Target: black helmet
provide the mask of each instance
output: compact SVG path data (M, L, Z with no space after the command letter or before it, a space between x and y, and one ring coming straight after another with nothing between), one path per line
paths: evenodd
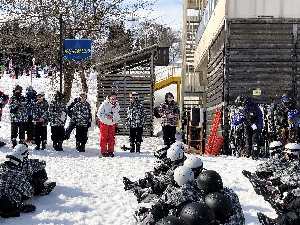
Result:
M59 91L56 91L54 95L54 99L56 100L61 99L63 98L63 94Z
M285 92L281 97L281 101L283 105L287 107L293 105L294 103L294 97L292 93L290 92Z
M210 208L214 212L216 220L220 221L222 224L225 223L228 218L232 215L233 211L232 203L231 202L228 197L222 194L223 193L214 192L205 196L205 202Z
M245 106L247 104L248 100L248 98L247 97L243 95L240 95L236 98L235 103L237 106Z
M213 170L205 170L201 172L197 178L197 185L200 191L201 191L207 194L207 193L216 192L220 191L223 187L223 184L221 176L215 171Z
M17 85L15 86L13 91L20 90L21 93L23 88L20 86L20 85Z
M186 225L186 223L182 220L174 216L167 216L155 223L155 225Z
M213 224L213 223L215 220L215 216L212 210L207 204L203 203L196 202L192 202L184 206L181 210L179 214L179 217L188 225L208 225Z

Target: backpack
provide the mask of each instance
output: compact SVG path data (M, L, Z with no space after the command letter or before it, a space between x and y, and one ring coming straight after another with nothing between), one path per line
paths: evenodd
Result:
M157 118L161 118L161 115L159 113L159 106L155 107L154 108L154 116Z

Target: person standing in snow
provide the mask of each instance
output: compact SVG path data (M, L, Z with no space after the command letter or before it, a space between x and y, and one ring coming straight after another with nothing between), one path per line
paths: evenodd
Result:
M255 103L254 102L252 98L241 95L236 98L235 102L238 107L242 107L243 108L234 115L232 123L234 127L244 122L246 126L246 157L248 158L252 157L253 160L257 160L259 155L260 145L260 138L263 126L263 119L262 112L257 104Z
M66 120L66 116L67 110L66 106L62 101L63 96L61 92L60 91L56 91L54 98L54 100L50 102L49 109L49 114L51 130L51 138L53 142L53 148L57 151L63 151L62 142L63 144L65 129L64 131L64 127Z
M130 98L130 104L127 110L127 114L126 123L130 130L129 131L130 151L131 153L135 152L140 153L140 149L142 140L143 128L145 124L146 120L146 114L143 105L139 99L139 95L137 92L133 92L129 94Z
M26 97L28 102L27 105L28 109L27 110L28 120L26 124L27 140L26 138L25 142L29 142L33 144L34 142L34 133L33 116L33 107L36 100L36 96L37 92L34 90L32 86L30 86L26 88Z
M13 91L13 96L10 98L9 103L11 122L11 140L13 148L17 145L17 138L19 135L19 143L24 143L25 139L25 136L26 124L28 120L27 109L27 99L22 94L22 88L20 85L16 85Z
M120 107L118 102L117 101L117 96L116 92L111 92L104 101L103 101L98 110L97 115L100 121L99 123L100 131L100 143L101 153L103 157L114 157L115 134L115 130L118 123L120 119L119 110L120 112Z
M85 146L87 142L88 138L88 128L91 127L92 117L91 108L90 104L86 101L87 97L87 93L85 92L81 92L80 95L80 101L74 105L73 110L72 116L71 120L74 122L76 129L76 150L80 152L85 152Z
M74 107L76 103L80 102L81 98L79 97L77 98L75 98L73 102L67 107L67 113L70 119L68 126L65 130L65 133L64 140L68 140L69 139L72 132L75 127L75 122L72 120L73 108Z
M165 147L168 148L176 141L176 129L178 122L179 115L180 111L178 103L174 101L174 97L172 93L168 92L165 96L165 102L161 103L158 110L159 114L161 117L161 123L163 134L163 138Z
M9 96L3 93L5 92L1 91L0 92L0 121L1 123L2 114L2 110L8 102L9 100ZM1 141L0 142L0 147L4 146L5 144L6 146L6 143Z
M49 120L49 105L47 101L45 99L45 93L41 92L37 94L36 98L37 102L33 105L33 122L34 126L35 140L34 140L36 145L35 150L40 150L40 149L44 150L46 149L47 139L47 127Z

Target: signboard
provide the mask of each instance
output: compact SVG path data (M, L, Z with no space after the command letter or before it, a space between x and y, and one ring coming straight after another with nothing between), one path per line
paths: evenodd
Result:
M261 95L261 89L257 88L258 89L253 90L253 94L254 96L258 96Z
M91 39L66 39L64 40L63 51L63 56L71 60L77 61L81 61L86 59L92 56L92 43Z

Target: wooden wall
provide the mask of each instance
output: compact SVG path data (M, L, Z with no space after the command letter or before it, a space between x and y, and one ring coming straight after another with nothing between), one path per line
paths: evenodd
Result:
M118 134L123 135L129 135L129 130L125 126L125 121L127 114L127 109L130 102L129 97L129 93L134 91L139 93L140 99L143 103L147 116L147 120L146 125L143 136L153 136L153 122L154 118L153 114L154 98L154 90L155 76L150 74L99 74L97 79L98 83L98 88L97 109L111 91L116 91L119 103L121 108L120 113L121 119L118 125L121 132Z
M286 91L292 91L296 94L296 98L299 107L300 98L299 88L300 80L299 38L300 36L300 20L292 19L229 19L223 28L209 48L209 55L207 79L208 81L207 92L206 131L206 139L209 137L215 114L216 107L223 107L223 114L217 134L225 137L223 153L227 154L229 126L227 106L233 104L238 95L245 95L251 97L258 103L280 103L281 95ZM252 95L255 89L261 89L261 95Z

